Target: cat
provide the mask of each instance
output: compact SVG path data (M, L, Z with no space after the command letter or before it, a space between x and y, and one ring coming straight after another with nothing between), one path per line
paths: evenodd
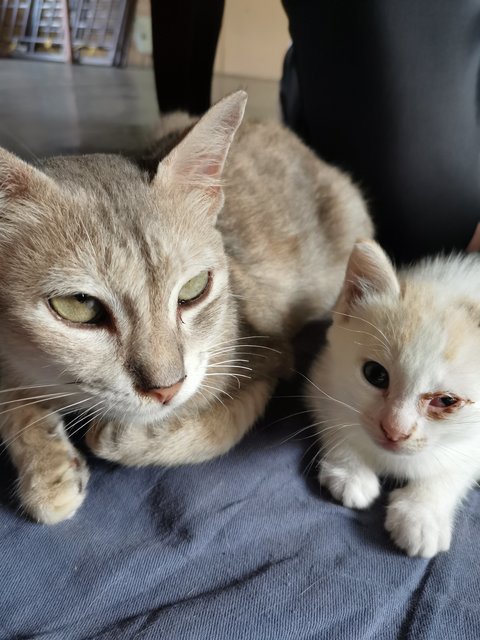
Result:
M311 369L310 404L316 416L321 444L320 484L347 507L361 509L369 507L380 493L379 476L389 476L406 484L390 493L385 525L395 543L410 556L431 557L450 548L456 508L480 474L480 328L480 257L474 254L431 258L397 272L383 250L374 241L360 241L354 246L347 268L344 284L333 313L333 322L327 333L327 347L317 357Z
M89 473L84 458L67 437L64 415L77 411L69 427L71 435L85 420L91 424L85 439L93 452L106 459L130 465L175 465L202 461L224 453L236 444L262 413L279 377L288 374L291 355L290 338L308 319L326 314L339 293L348 256L357 237L374 233L363 198L347 176L316 158L292 133L276 123L245 123L236 134L244 114L246 94L240 91L219 101L199 121L176 115L164 119L163 138L140 158L98 154L50 158L33 167L6 151L0 150L0 417L0 434L18 472L18 497L23 508L36 522L55 523L72 516L84 500Z

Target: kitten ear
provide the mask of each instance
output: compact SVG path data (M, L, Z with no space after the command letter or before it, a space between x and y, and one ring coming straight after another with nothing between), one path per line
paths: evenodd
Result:
M9 204L14 204L20 201L35 200L33 201L44 200L46 195L56 186L53 180L38 170L4 149L0 147L0 221L4 213L3 209Z
M209 215L215 217L223 206L224 198L221 186L221 178L227 155L235 133L243 118L247 97L246 91L238 91L233 94L224 98L210 109L199 121L187 135L160 164L153 185L182 185L200 192L203 207Z
M344 283L338 306L343 310L348 309L367 295L373 293L387 294L396 296L400 294L400 286L393 266L389 258L376 242L368 240L363 240L355 243L348 262Z

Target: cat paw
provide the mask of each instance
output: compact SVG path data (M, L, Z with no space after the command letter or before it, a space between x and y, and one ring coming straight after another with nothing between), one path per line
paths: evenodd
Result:
M391 495L386 518L385 526L394 542L410 556L418 556L426 558L430 558L443 551L447 551L450 547L452 531L452 520L449 514L442 514L438 508L421 502L414 502L405 495L405 489L396 489Z
M102 458L113 461L121 460L118 454L118 440L119 426L112 422L103 422L93 422L88 429L85 438L87 445L94 454Z
M363 509L369 507L378 496L380 492L380 487L378 479L375 473L366 467L361 466L355 469L338 467L325 461L322 465L319 475L320 485L327 488L334 498L348 508Z
M19 480L19 495L22 505L33 519L43 524L54 524L72 517L81 505L86 495L86 487L89 477L88 466L78 453L66 459L61 465L49 470L49 474L41 473L37 470L22 475Z

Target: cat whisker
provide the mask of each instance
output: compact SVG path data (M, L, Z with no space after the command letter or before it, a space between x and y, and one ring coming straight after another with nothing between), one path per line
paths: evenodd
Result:
M236 378L240 378L241 377L246 379L250 379L253 377L252 376L245 374L239 373L219 372L209 372L211 373L206 373L205 376L220 376L222 377L227 376L231 376Z
M228 392L223 389L216 387L212 385L208 385L203 382L202 381L201 386L202 388L215 390L216 391L220 393L222 393L228 397L232 400L234 400L234 399Z
M363 334L369 336L380 343L380 344L388 353L389 349L389 348L387 344L377 336L369 332L361 330L357 330L349 328L344 326L340 326L340 328L344 330L349 332ZM362 343L358 342L354 343L363 346L367 346L373 349L373 345L366 345Z
M357 427L361 427L360 423L340 423L340 424L325 426L327 427L323 427L319 430L321 434L328 432L326 431L338 430L342 430L346 428Z
M320 448L315 460L320 462L318 466L328 457L326 456L331 457L332 453L340 447L347 441L347 437L340 433L339 434L338 441L334 443L332 447L327 450L327 445L324 445Z
M100 405L104 405L106 401L102 399L96 403L82 410L80 413L73 421L66 424L66 431L71 435L76 432L70 433L71 429L77 425L78 423L83 421L89 412L93 410Z
M91 421L95 419L99 418L100 414L105 415L106 411L104 406L105 402L103 400L96 404L101 405L98 409L93 408L98 405L94 405L94 407L90 407L87 412L83 415L81 420L78 420L73 424L78 425L74 431L69 431L73 425L69 425L68 433L71 438L79 431L83 428L85 421Z
M276 353L281 354L282 352L278 350L271 347L264 345L246 344L242 343L241 345L226 347L220 350L209 352L213 355L227 351L235 351L239 348L255 348L268 350Z
M62 398L80 394L82 392L71 392L67 393L45 396L41 396L40 399L35 400L27 402L23 399L23 404L17 404L17 406L11 407L8 409L0 411L0 415L1 415L24 408L30 406L54 400L57 400ZM1 404L9 404L9 402L17 402L16 400L3 403Z
M252 367L248 367L243 365L238 365L228 364L219 363L215 364L212 364L207 366L207 368L238 368L251 371L253 370Z
M278 444L283 444L294 438L299 434L307 430L312 429L332 420L330 419L325 420L313 422L303 427L294 433L290 435ZM306 413L312 412L314 410L309 410L305 411L296 413L298 414L293 414L285 419ZM318 434L317 430L309 437L316 437L318 440ZM282 420L281 419L267 425L269 426L273 425ZM333 425L332 428L336 428L342 425Z
M217 394L212 391L211 391L210 387L207 387L206 385L200 384L201 388L204 388L204 390L217 400L225 409L227 408L225 404L222 400Z
M214 353L209 354L213 356L221 355L223 353L229 352L230 353L234 353L241 356L251 356L255 358L267 358L267 356L263 354L257 353L247 352L243 351L239 351L237 347L229 347L225 349Z
M82 392L68 392L66 393L52 393L26 397L22 397L2 402L0 402L0 407L11 404L23 402L33 400L43 400L47 401L71 395L76 395Z
M241 385L238 375L230 373L205 373L205 377L214 376L227 376L231 377L235 379L237 383L238 389L240 389ZM243 377L250 378L250 376L249 376L245 376Z
M244 336L238 337L223 341L215 343L216 344L211 345L211 348L215 348L222 345L234 342L237 342L245 340L262 339L268 339L271 337L264 335L252 335L250 336Z
M0 394L10 393L11 392L28 390L37 389L49 388L54 387L61 387L67 385L76 384L72 382L62 382L60 383L34 385L22 386L4 389L0 390Z
M349 404L330 395L326 392L321 389L307 376L299 371L294 371L301 376L324 396L330 400L336 402L359 414L362 412L357 409L353 407Z
M375 325L371 322L365 319L358 316L354 316L354 315L341 312L334 310L333 313L335 314L354 319L364 322L370 326L378 332L384 339L387 345L390 346L390 343L386 335Z
M450 445L441 444L437 444L438 448L439 448L444 452L450 455L451 459L458 462L458 457L459 457L465 460L475 462L473 463L478 463L478 456L474 456L467 453L454 448Z
M276 395L272 396L272 399L307 399L318 398L318 394L312 395L299 394L297 395Z
M10 445L18 439L25 431L41 421L45 420L53 415L57 414L60 410L57 409L45 415L44 415L25 426L20 431L16 432L14 437L3 440L2 446L0 447L0 451ZM71 404L66 407L62 407L61 411L65 411L71 408L89 400L88 398Z

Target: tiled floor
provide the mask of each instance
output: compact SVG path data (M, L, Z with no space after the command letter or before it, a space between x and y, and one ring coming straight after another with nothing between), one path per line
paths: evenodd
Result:
M127 150L140 147L147 141L152 127L159 117L152 71L144 69L115 69L2 59L0 63L0 145L27 159L37 156L65 153L100 151ZM219 76L214 79L213 96L214 100L238 88L245 88L249 91L248 115L255 117L278 117L278 82L256 79Z

